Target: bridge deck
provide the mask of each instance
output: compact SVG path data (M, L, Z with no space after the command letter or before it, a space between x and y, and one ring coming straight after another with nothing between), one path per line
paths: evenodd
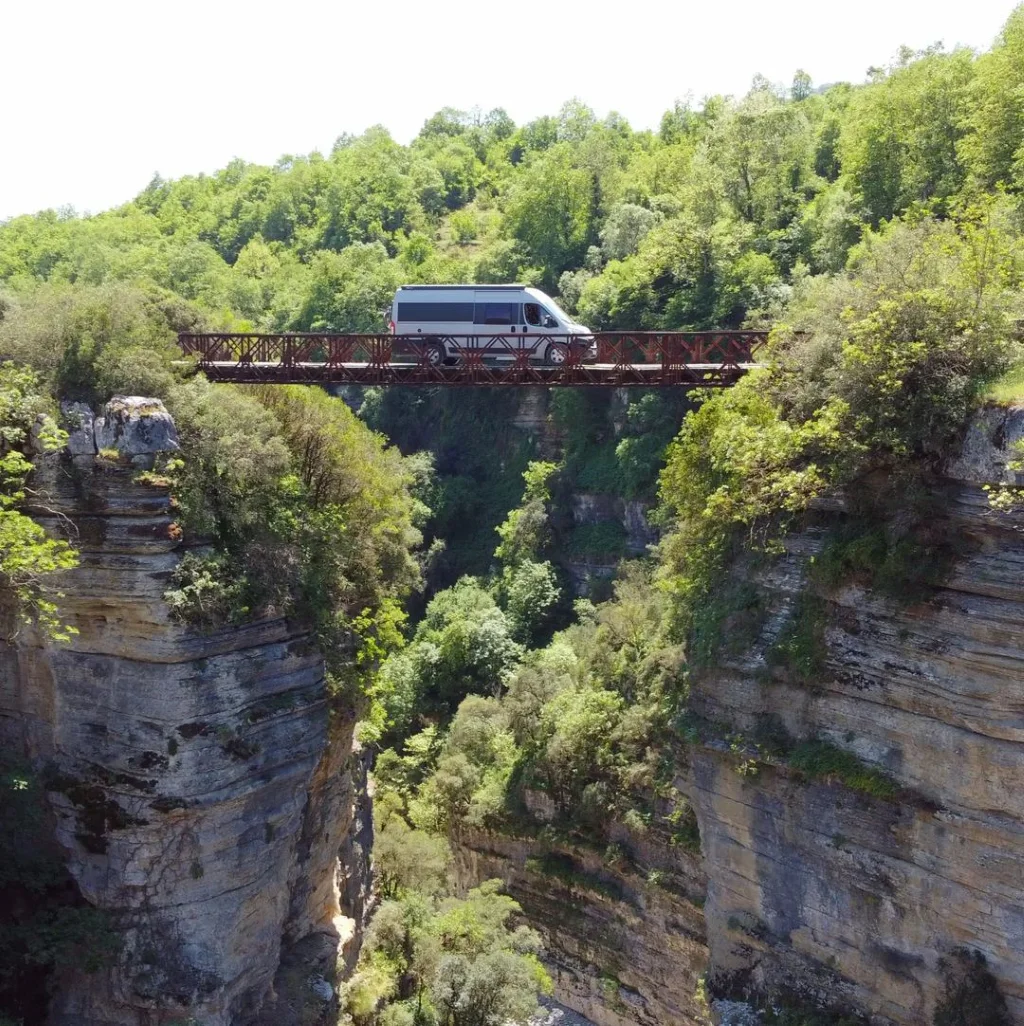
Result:
M687 385L694 387L712 387L732 384L757 364L739 364L726 367L715 364L693 364L674 369L669 375L660 364L632 364L622 368L612 364L591 363L571 368L563 366L537 366L526 369L486 365L471 369L461 366L433 367L426 371L418 364L393 362L381 367L366 363L328 364L322 363L295 363L286 366L274 363L238 363L208 362L197 365L210 379L222 382L295 384L310 383L396 385L506 385L511 386L542 385L627 387L632 386Z
M236 334L180 335L181 350L212 380L239 383L319 383L377 385L520 386L650 386L723 387L732 384L756 365L755 352L765 342L766 332L719 332L689 333L612 333L595 335L592 341L564 337L560 363L539 362L540 346L547 348L552 338L504 336L447 336L443 340L455 358L440 362L436 340L418 336L298 334L274 335Z

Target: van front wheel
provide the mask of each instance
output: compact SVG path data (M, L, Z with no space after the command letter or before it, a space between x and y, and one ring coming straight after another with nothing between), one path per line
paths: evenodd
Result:
M558 342L549 343L545 351L545 363L554 366L561 366L567 361L568 355L568 348L564 343Z

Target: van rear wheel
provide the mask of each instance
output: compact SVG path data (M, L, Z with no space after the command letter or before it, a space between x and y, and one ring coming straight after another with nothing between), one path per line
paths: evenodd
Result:
M564 343L558 342L552 342L547 345L545 352L545 363L554 366L561 366L568 360L568 348Z
M446 358L446 353L443 344L437 341L432 341L427 343L425 350L425 356L427 364L432 367L440 367L444 365Z

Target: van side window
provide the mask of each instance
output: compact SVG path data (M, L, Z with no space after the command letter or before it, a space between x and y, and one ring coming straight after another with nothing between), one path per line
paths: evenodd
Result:
M541 309L539 305L535 303L526 303L524 306L524 313L525 321L529 326L541 326Z
M518 322L519 304L505 302L489 303L477 303L475 309L475 323L489 325L511 325Z
M398 319L402 321L425 322L461 322L472 323L474 308L472 303L432 302L399 302L398 307Z

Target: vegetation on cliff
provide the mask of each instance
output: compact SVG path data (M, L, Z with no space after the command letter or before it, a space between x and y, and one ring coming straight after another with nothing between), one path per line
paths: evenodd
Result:
M796 294L786 318L773 332L767 367L726 392L711 396L685 421L682 432L669 450L660 493L675 525L663 544L664 580L676 597L682 631L691 630L736 544L770 553L816 499L881 473L888 477L888 499L904 503L915 479L926 475L952 442L991 381L999 377L1020 354L1016 333L1023 253L999 203L987 203L941 222L927 216L866 233L842 275L810 283Z
M401 600L419 581L419 568L411 553L421 538L415 523L424 510L411 491L416 479L412 466L340 403L318 390L301 387L238 389L197 379L172 389L167 398L178 425L182 451L166 466L186 539L215 542L211 554L188 556L179 566L167 601L183 620L201 626L215 626L255 616L295 615L311 623L335 680L360 677L388 648L396 646L404 616Z
M34 622L56 640L66 640L69 629L61 624L57 602L61 595L49 584L53 575L77 565L77 554L66 541L52 538L22 509L27 501L44 502L28 485L33 451L46 452L61 448L66 437L51 417L52 404L37 376L29 369L9 361L0 365L0 630L8 640L24 623Z
M525 1018L543 981L533 934L514 927L515 904L488 886L460 901L444 896L445 833L465 827L533 829L527 803L542 800L553 832L603 844L612 818L639 835L655 826L690 851L699 843L692 815L672 786L672 759L680 744L699 740L685 719L689 681L719 656L722 628L758 619L758 595L727 572L737 554L768 560L825 496L847 495L851 529L828 548L812 585L824 591L853 574L905 579L917 558L914 499L985 392L1012 399L1019 379L1024 8L1019 8L990 53L908 52L865 84L814 91L804 75L787 91L756 78L748 95L668 110L657 132L635 131L614 113L601 121L579 103L520 127L499 110L480 118L444 109L405 148L379 128L339 141L328 156L284 157L273 169L236 162L215 175L153 182L130 204L91 218L49 211L0 226L0 471L0 585L15 614L61 636L49 576L75 564L69 545L49 539L25 516L30 452L58 446L53 399L104 400L115 391L163 397L177 420L183 451L158 469L172 488L182 538L197 545L176 571L167 599L181 619L204 630L267 614L303 617L327 655L334 684L371 695L363 737L378 744L379 864L386 896L347 999L357 1022L477 1024ZM765 368L715 396L638 395L613 429L603 397L566 390L552 401L558 460L550 463L510 428L510 398L372 390L363 396L362 419L320 390L214 386L175 364L174 331L206 328L377 331L397 283L514 280L542 283L593 328L658 329L773 325ZM606 552L622 540L565 524L570 489L660 501L664 538L651 558L622 569L609 601L571 603L561 555ZM891 799L894 783L838 748L807 738L786 750L795 771ZM821 664L823 609L808 600L770 657L809 686ZM16 917L0 923L0 940L24 964L39 956ZM404 645L405 602L425 575L436 588ZM743 738L728 739L741 772L757 772ZM897 536L886 529L897 507L912 528Z

